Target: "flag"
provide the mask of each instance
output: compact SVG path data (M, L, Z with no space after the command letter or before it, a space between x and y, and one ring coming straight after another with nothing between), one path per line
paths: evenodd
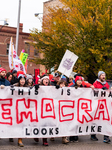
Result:
M58 71L67 76L68 77L69 77L72 71L74 65L78 58L79 57L72 52L68 50L67 49L64 55L58 68Z
M9 49L9 54L8 59L9 57L9 65L10 69L14 69L18 71L23 71L26 75L26 72L24 66L21 61L17 55L15 49L14 51L14 46L12 37L11 37Z

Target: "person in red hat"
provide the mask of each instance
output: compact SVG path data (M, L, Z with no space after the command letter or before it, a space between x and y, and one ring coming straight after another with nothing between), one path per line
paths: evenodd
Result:
M94 91L94 85L90 84L91 83L85 82L83 79L82 84L82 86L85 87L89 88L89 87L93 89ZM74 79L73 82L72 82L67 86L70 87L74 87L75 83L75 81ZM77 75L78 76L82 77L82 75L78 73L75 75L74 76L75 80L76 79Z
M25 73L22 71L18 71L17 74L17 79L20 74L25 76Z
M10 82L9 81L5 79L6 75L6 70L4 68L0 68L0 84L1 88L4 88L4 86L10 86Z
M80 76L76 76L75 81L75 82L74 86L71 87L80 88L78 87L82 88L86 88L87 87L86 84L83 83L83 78ZM78 142L78 136L70 136L69 140L70 138L70 142ZM90 88L94 89L93 88L93 85L92 87L90 83Z

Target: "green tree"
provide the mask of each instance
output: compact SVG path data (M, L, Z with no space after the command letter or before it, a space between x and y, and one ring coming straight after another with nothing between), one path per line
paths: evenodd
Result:
M44 19L43 20L43 31L39 33L36 29L32 31L31 36L33 40L37 42L34 46L39 49L44 54L44 58L36 60L38 63L42 63L43 64L48 68L55 66L56 70L66 50L67 49L68 49L73 52L80 57L74 67L74 71L82 74L87 77L89 82L93 82L97 78L97 74L99 70L102 70L106 72L107 76L107 78L111 79L112 63L112 59L111 61L112 55L112 0L59 0L64 4L64 8L57 8L53 9L49 8L49 15Z

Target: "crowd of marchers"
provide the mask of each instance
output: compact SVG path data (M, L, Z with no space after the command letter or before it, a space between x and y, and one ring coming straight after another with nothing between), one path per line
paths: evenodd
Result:
M59 76L61 75L57 72L54 73L54 75L49 74L51 75L44 74L40 77L41 76L37 76L34 80L34 76L33 78L32 74L26 74L22 71L19 71L13 70L10 72L5 72L7 71L3 68L0 68L0 88L2 89L6 86L10 86L25 87L29 87L36 86L34 87L38 89L39 87L39 85L44 86L54 86L58 89L59 88L65 87L86 88L92 88L94 91L94 87L95 88L106 90L109 89L109 85L106 81L106 75L104 71L99 71L98 73L98 77L94 83L93 84L93 85L84 80L83 76L80 74L75 74L73 78L72 76L68 78L67 78L64 76ZM69 143L70 142L78 142L78 136L70 136L69 138L65 137L62 137L62 143L65 144ZM104 134L104 138L103 142L105 143L109 143L111 142L109 138L109 136L105 135ZM44 147L49 145L48 142L47 138L44 138L42 139ZM18 146L23 147L24 145L22 141L22 138L18 138ZM91 136L91 140L96 141L98 141L98 139L96 135L94 134L92 135ZM34 138L35 142L39 142L39 140L38 138ZM13 138L9 138L9 141L12 142L13 142L14 139ZM52 141L56 140L54 138L50 138L51 142Z

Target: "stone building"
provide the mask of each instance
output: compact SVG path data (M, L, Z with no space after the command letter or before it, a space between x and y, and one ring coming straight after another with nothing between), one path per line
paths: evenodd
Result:
M0 67L2 67L6 69L8 71L10 70L8 60L8 54L9 50L10 38L13 37L14 49L16 46L16 32L17 28L12 27L8 26L4 26L0 25ZM27 33L26 33L22 31L23 29L23 25L24 24L20 23L19 30L19 35L18 52L18 56L19 56L22 49L25 49L25 52L28 53L29 57L28 58L28 70L27 74L28 73L34 74L34 69L40 69L41 73L44 72L45 72L44 66L40 65L37 65L29 61L35 57L40 57L40 55L34 47L30 45L31 40L29 39L29 35L31 34Z

